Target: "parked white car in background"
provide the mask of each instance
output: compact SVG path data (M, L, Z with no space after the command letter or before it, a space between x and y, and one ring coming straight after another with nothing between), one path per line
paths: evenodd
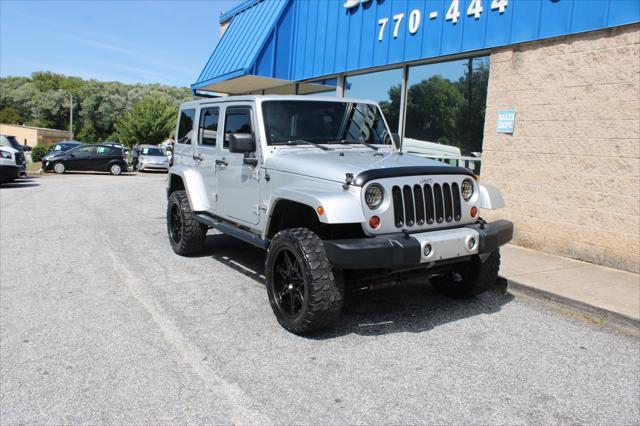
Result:
M25 166L25 161L22 152L8 146L0 145L0 183L9 182L15 179L26 175Z

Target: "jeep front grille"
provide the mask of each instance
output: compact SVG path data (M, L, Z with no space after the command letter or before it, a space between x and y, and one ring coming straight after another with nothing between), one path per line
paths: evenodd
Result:
M444 222L448 223L461 221L461 197L458 184L454 182L453 184L445 183L441 185L437 183L432 185L426 184L422 186L417 184L412 187L408 185L392 187L392 194L395 226L399 228L404 227L421 226L425 224L430 225L434 223L440 224Z

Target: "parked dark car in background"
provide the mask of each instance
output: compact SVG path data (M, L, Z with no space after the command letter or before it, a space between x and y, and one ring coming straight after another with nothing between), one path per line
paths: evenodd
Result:
M58 153L54 153L43 160L43 171L54 171L59 174L63 174L67 171L102 171L109 172L114 175L120 175L123 171L127 171L128 167L123 149L112 146L100 144L101 145L82 145L72 149Z

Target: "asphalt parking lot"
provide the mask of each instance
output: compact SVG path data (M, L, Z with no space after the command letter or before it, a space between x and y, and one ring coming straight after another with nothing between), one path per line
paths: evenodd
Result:
M551 423L636 424L640 421L640 340L556 313L538 304L493 292L462 303L439 296L427 285L380 290L350 296L341 322L330 332L305 338L286 333L277 323L270 309L263 282L263 252L223 235L209 235L205 255L184 259L173 254L165 234L165 175L152 174L120 176L80 174L40 177L0 188L0 423L223 423L248 424L547 424Z

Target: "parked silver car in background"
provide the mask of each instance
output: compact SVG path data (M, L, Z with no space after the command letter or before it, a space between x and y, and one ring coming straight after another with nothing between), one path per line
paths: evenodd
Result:
M154 145L140 145L138 149L139 150L139 154L137 166L137 170L140 171L157 170L168 171L170 166L169 158L164 150Z

